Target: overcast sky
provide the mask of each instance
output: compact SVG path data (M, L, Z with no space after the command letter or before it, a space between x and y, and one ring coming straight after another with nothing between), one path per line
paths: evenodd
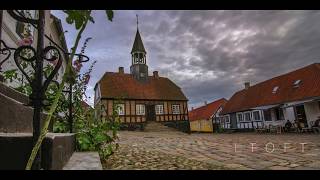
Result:
M136 14L139 14L139 28L147 53L147 62L150 74L155 70L159 71L159 75L169 78L182 88L189 100L189 108L203 105L204 100L210 102L216 99L224 97L228 99L237 91L243 89L245 80L253 84L316 62L320 62L320 11L121 11L115 10L113 22L107 21L104 11L94 11L93 15L95 20L94 24L89 24L83 35L83 40L88 37L94 38L89 42L86 53L92 60L97 60L87 94L92 97L87 101L93 106L93 87L106 71L118 71L118 66L123 66L128 74L131 63L131 50L136 31ZM55 15L62 19L64 29L68 31L66 38L69 50L77 33L73 27L65 23L65 15L59 11L52 11ZM84 72L91 64L85 63Z

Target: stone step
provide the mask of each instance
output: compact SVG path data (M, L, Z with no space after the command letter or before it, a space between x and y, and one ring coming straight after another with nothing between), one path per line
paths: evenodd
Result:
M102 170L102 166L98 152L74 152L69 161L63 168L63 170Z
M21 170L25 169L30 153L32 149L32 133L0 133L0 170ZM48 133L45 138L42 144L42 168L46 170L61 170L68 161L75 149L75 134L69 133Z
M33 108L25 105L29 103L29 98L25 95L11 88L0 82L0 116L1 114L0 123L0 133L32 133ZM42 121L46 118L47 114L45 113L41 113L41 117ZM49 131L52 131L52 122L49 127Z
M176 131L174 128L172 128L165 126L161 123L160 122L156 122L150 121L152 122L148 122L146 126L144 131L151 132L161 132Z

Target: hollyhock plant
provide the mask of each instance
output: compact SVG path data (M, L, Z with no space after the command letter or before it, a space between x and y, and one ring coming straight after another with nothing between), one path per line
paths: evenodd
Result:
M84 83L87 84L89 83L90 78L90 74L86 74L84 78Z
M54 56L51 58L55 60L49 61L49 62L54 65L56 65L58 62L58 60L56 56Z
M27 37L26 37L20 40L18 43L19 46L30 46L33 42L33 37L31 36Z
M75 60L74 62L75 70L78 72L80 72L80 68L81 69L83 65L82 64L79 60Z

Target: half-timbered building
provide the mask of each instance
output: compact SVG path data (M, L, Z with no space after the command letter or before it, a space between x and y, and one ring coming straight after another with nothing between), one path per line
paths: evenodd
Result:
M252 86L248 83L245 83L245 88L235 93L226 104L223 109L221 119L224 128L231 129L249 129L272 126L284 126L288 120L294 123L299 123L304 128L310 128L320 114L320 63L315 63L293 71L273 78Z
M197 108L193 109L189 112L190 128L192 132L217 132L218 129L216 125L218 124L220 112L222 111L223 107L226 103L227 101L224 97L220 99L216 100L208 104L205 101L205 105Z
M96 116L100 118L105 118L112 115L114 104L117 103L117 110L122 124L131 125L144 125L150 121L161 122L171 122L177 125L182 123L188 125L188 109L187 98L179 87L169 79L165 77L161 77L158 73L158 71L154 71L152 75L148 75L148 68L146 56L147 53L144 47L140 34L139 29L137 30L131 53L132 63L130 69L130 73L125 73L123 67L119 67L119 72L106 72L100 80L95 84L95 100L94 104L96 112Z

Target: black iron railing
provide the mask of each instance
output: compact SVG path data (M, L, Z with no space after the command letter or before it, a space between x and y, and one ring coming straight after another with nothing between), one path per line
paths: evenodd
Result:
M26 17L23 13L16 10L7 10L8 14L13 18L18 21L32 25L37 31L37 43L35 48L30 45L25 46L21 46L17 48L8 47L4 41L0 39L0 55L2 55L3 59L0 59L0 72L1 70L1 65L8 60L11 56L13 51L13 58L18 68L25 77L30 84L32 89L32 93L29 97L31 102L27 105L34 107L33 122L33 145L35 145L40 134L41 128L41 114L43 107L49 105L44 103L45 97L45 93L50 83L56 83L53 79L57 73L62 64L63 59L62 58L63 56L69 58L70 54L66 50L61 47L49 37L45 33L45 10L38 10L38 18L34 19L30 17ZM57 62L48 77L44 77L44 71L43 64L44 60L47 61L57 61ZM72 132L72 84L70 84L68 94L69 92L69 115L68 119L71 132ZM41 148L40 148L36 157L33 164L32 169L41 169ZM33 76L28 75L22 67L20 62L25 62L30 63L33 70ZM85 62L90 61L88 57L82 54L75 54L81 62ZM54 45L46 46L45 48L44 41L45 37ZM27 51L31 55L27 57L22 54ZM56 56L47 56L51 52L55 52ZM1 33L2 29L0 29L0 37L1 39ZM0 15L2 16L2 9ZM2 21L2 17L0 18Z

